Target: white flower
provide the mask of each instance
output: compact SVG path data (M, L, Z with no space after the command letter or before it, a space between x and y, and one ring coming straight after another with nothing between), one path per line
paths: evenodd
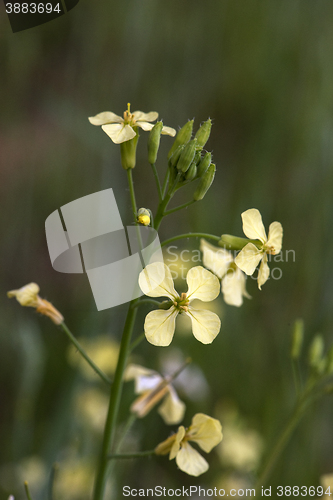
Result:
M198 476L207 471L209 467L207 462L187 441L196 442L202 450L208 453L222 440L222 427L218 420L201 413L198 413L193 417L191 426L187 429L182 426L179 427L178 432L167 439L156 447L155 453L159 455L165 455L169 453L169 460L176 458L176 463L181 470L192 476Z
M130 104L128 104L128 109L123 114L123 118L109 111L103 112L88 118L91 124L98 126L101 126L104 131L111 139L114 143L119 144L131 140L136 136L136 132L132 127L140 127L145 131L149 131L153 128L154 124L148 123L157 120L158 116L157 112L144 113L140 111L130 112ZM173 136L176 134L176 130L170 127L164 126L162 129L162 134Z
M214 300L218 296L220 288L218 278L201 266L194 267L189 270L186 278L188 286L188 292L180 295L175 290L170 270L164 263L157 262L148 265L139 275L139 284L142 291L147 295L151 297L168 297L171 301L171 307L166 310L160 309L150 312L146 317L144 327L146 338L151 344L159 346L168 346L171 342L174 334L176 318L178 314L183 313L190 317L192 324L192 331L196 339L205 344L211 343L220 331L221 322L218 316L213 312L206 310L196 309L190 304L195 298L206 302Z
M239 307L243 302L243 297L252 298L246 291L246 278L242 271L235 265L232 253L222 248L218 248L201 239L200 249L203 253L203 262L204 266L213 272L221 281L221 290L223 294L224 300L227 304Z
M243 229L244 233L249 239L258 240L261 244L261 249L252 243L248 243L240 252L235 259L237 266L248 275L252 275L260 261L262 260L259 270L258 279L258 284L259 290L268 279L270 271L267 263L268 259L267 254L276 255L281 251L282 244L283 230L281 223L275 221L269 225L268 239L267 237L260 212L256 209L249 209L241 214L243 222Z
M142 394L134 402L131 406L131 411L141 418L147 415L151 409L163 399L163 402L157 411L161 416L167 425L173 425L177 424L183 419L186 407L184 403L179 398L175 390L170 383L167 378L163 378L160 374L153 370L134 364L130 364L125 371L124 376L125 381L135 379L135 394Z

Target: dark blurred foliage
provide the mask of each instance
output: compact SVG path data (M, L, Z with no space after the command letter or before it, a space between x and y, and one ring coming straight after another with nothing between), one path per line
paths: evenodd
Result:
M216 403L231 400L270 446L289 414L294 397L289 357L290 329L297 316L305 320L305 351L314 333L321 331L328 346L332 343L333 169L333 56L332 3L327 1L237 1L142 1L82 0L69 14L42 26L12 35L4 7L0 5L0 110L1 275L0 392L0 458L2 466L39 453L50 467L75 431L70 403L81 378L66 363L67 340L52 323L6 298L6 291L35 280L41 287L41 295L55 303L76 335L90 337L107 332L119 341L126 305L97 314L86 276L59 274L51 268L44 233L45 218L61 205L101 189L113 187L124 224L131 224L131 208L125 173L120 165L119 150L98 127L90 126L87 117L108 109L120 115L130 101L134 110L157 110L166 125L177 128L195 116L195 127L210 116L214 123L209 145L218 168L215 181L205 200L165 219L160 230L161 240L187 230L242 235L240 212L253 207L260 209L266 226L275 219L282 222L284 229L284 249L295 250L295 261L281 262L282 280L270 280L260 293L254 280L248 280L248 289L253 298L240 308L224 306L221 333L211 346L202 346L192 337L175 336L174 342L202 368L212 389L205 408L190 405L186 415L188 424L194 412L203 411L213 415ZM328 400L307 414L277 465L270 484L317 484L320 474L333 471L332 444L332 403ZM120 482L150 487L157 477L166 485L199 484L176 469L175 463L162 459L118 464ZM142 131L138 149L138 163L133 173L139 206L155 209L158 200L146 154L147 135ZM154 412L138 425L143 450L168 437L168 430ZM150 368L157 368L157 348L144 342L138 349ZM223 471L212 454L211 468L203 480L208 485ZM164 137L157 167L164 172L166 154L173 140ZM198 248L198 240L179 241L179 248ZM185 203L192 192L185 189L173 203ZM130 391L123 400L130 403ZM128 410L124 402L122 419Z

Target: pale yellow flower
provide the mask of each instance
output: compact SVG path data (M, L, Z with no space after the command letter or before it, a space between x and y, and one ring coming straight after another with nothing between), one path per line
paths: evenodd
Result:
M180 295L175 290L170 270L164 263L156 262L147 266L139 275L139 284L142 292L151 297L168 297L170 300L170 308L166 310L162 309L158 309L151 312L146 316L144 327L146 338L151 344L159 346L167 346L171 343L175 329L175 323L177 315L183 313L190 317L192 324L192 331L195 338L205 344L211 343L220 331L221 323L219 318L214 312L194 308L191 303L194 299L198 299L207 302L214 300L218 296L220 287L218 278L201 266L192 267L187 274L186 280L188 285L188 292Z
M19 289L7 292L7 296L10 298L15 297L20 304L21 305L27 307L35 307L37 312L50 318L54 323L58 325L62 323L64 319L60 312L49 302L46 300L41 298L38 294L40 290L39 286L35 283L31 283Z
M329 500L333 493L333 475L332 473L330 474L326 474L320 477L320 484L322 485L323 489L323 496L317 497L323 500Z
M214 273L221 281L221 290L223 294L224 300L227 304L239 307L243 302L243 297L252 298L246 291L246 278L243 272L236 266L232 253L222 248L218 248L212 245L205 240L201 239L200 249L203 254L203 262L204 266Z
M149 131L153 128L154 124L150 123L158 119L158 112L144 113L140 111L130 112L130 104L128 104L128 109L123 114L123 118L109 111L103 112L88 118L91 124L98 126L102 126L103 131L109 136L114 143L119 144L131 140L136 136L136 132L133 127L140 127L145 131ZM170 127L163 126L161 133L166 135L175 136L176 130Z
M260 261L262 261L259 269L258 280L258 285L259 289L267 281L270 272L267 261L268 261L267 254L276 255L281 251L283 234L283 229L281 223L275 221L269 225L268 237L267 237L260 212L256 209L249 209L241 214L243 222L243 230L245 235L250 239L255 240L259 240L260 244L260 249L254 243L249 243L240 251L235 260L237 266L248 275L252 275Z
M202 450L208 453L222 440L222 427L218 420L201 413L194 415L190 428L186 429L182 426L179 427L178 432L159 444L155 449L155 453L159 455L165 455L169 453L169 460L176 458L176 463L181 470L192 476L198 476L207 471L209 467L207 461L187 442L191 441L197 443Z
M131 411L141 418L147 415L153 407L163 399L163 403L159 407L158 412L161 416L167 425L173 425L177 424L183 419L186 407L184 403L179 398L175 390L168 379L163 377L156 371L134 364L130 364L125 371L124 376L124 381L135 380L135 393L140 395L131 406Z

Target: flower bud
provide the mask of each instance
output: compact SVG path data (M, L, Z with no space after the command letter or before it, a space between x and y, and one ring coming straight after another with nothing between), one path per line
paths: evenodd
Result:
M137 219L136 219L138 223L144 225L144 226L148 226L150 224L151 218L151 214L149 210L144 208L140 208L137 213Z
M211 119L208 119L208 120L204 122L198 130L195 135L196 140L197 138L197 143L199 147L203 148L208 140L211 132L212 122L211 124Z
M180 129L168 154L168 159L170 159L173 154L176 150L179 145L184 145L188 143L191 138L193 129L193 124L194 120L190 120Z
M201 151L202 151L200 147L199 151L197 147L197 149L194 157L193 163L194 162L196 166L200 163L201 159Z
M196 190L194 193L193 199L196 201L202 200L210 187L214 179L215 175L216 168L215 164L211 163L207 171L200 179L200 181Z
M323 367L323 362L324 342L322 336L318 333L314 338L310 346L308 356L309 354L309 366L317 371L321 372Z
M169 165L171 168L175 168L177 165L177 163L185 147L184 145L179 145L172 155L169 160Z
M193 139L187 144L182 152L178 161L177 166L178 171L180 171L184 173L188 170L194 158L196 151L197 140Z
M191 181L196 177L197 173L197 167L195 161L193 161L190 166L186 173L185 174L185 180L187 181Z
M300 355L303 342L304 332L304 323L302 319L297 319L294 323L292 335L291 348L291 352L290 352L292 360L296 360L298 359Z
M133 128L136 132L136 136L132 139L121 143L120 145L121 157L121 161L122 165L125 170L134 168L136 164L136 152L137 144L139 136L137 129L137 127L133 127Z
M150 133L148 141L148 162L152 165L156 164L157 155L160 144L160 139L163 126L163 125L162 121L158 121L154 126L150 132Z
M202 177L202 175L206 172L208 168L211 163L212 154L209 152L207 152L198 165L198 169L197 172L198 177Z
M218 243L218 245L225 248L229 250L240 250L243 248L250 242L257 246L259 250L263 246L262 242L259 240L251 240L246 238L238 237L231 235L227 234L223 234L220 239Z

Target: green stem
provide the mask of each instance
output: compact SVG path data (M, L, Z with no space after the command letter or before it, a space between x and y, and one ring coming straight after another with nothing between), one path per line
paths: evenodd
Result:
M136 299L131 302L127 315L121 342L119 355L111 393L108 412L104 432L102 449L99 461L97 476L95 483L94 500L102 500L106 484L109 467L109 453L112 448L117 420L123 384L123 373L125 369L130 346L131 338L137 312L137 308L132 306L140 299Z
M184 234L178 235L168 239L161 243L162 247L167 245L174 241L178 240L179 239L185 239L191 237L200 238L211 239L215 241L219 241L221 237L205 233L186 233Z
M166 173L164 180L162 188L162 198L164 198L166 193L168 183L170 174L170 170L168 167Z
M164 212L165 217L166 216L171 214L182 209L186 208L196 202L196 200L190 200L192 201L183 204L174 208Z
M96 365L88 355L80 344L68 328L65 323L61 323L60 327L61 326L64 332L65 332L69 339L87 362L95 372L99 375L101 379L109 385L113 384L112 383L111 379Z
M153 299L142 299L136 303L133 307L140 307L141 305L152 304L156 306L159 306L161 302L158 301Z
M307 406L307 396L305 393L302 398L296 406L294 410L286 424L275 445L272 449L268 456L265 464L257 480L255 487L256 493L259 494L261 487L265 485L275 464L281 453L287 444L293 432L300 420Z
M158 174L155 164L151 164L151 165L155 179L158 192L160 202L163 198L162 190Z
M135 222L137 215L137 208L135 195L133 179L132 173L132 169L127 169L128 184L129 186L131 202L134 220Z
M175 180L173 185L172 186L168 191L164 198L160 203L157 209L156 215L154 221L154 227L157 232L159 228L163 218L165 214L165 210L172 197L173 196L178 183L181 176L181 172L178 172L178 173Z
M147 450L149 451L145 451L133 453L116 454L112 454L108 455L108 458L111 459L127 459L140 458L153 455L156 452L153 450Z
M27 497L27 500L32 500L32 498L30 494L28 483L26 480L24 483L25 492Z

